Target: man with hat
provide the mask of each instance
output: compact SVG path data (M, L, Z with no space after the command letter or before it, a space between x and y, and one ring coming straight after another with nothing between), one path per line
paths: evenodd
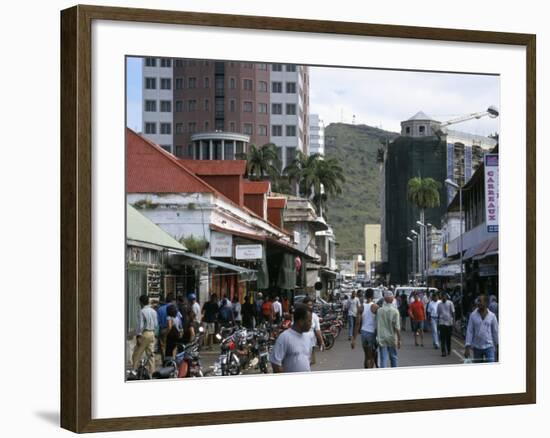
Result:
M400 315L398 310L393 304L394 296L391 290L384 291L384 303L377 311L377 340L379 345L380 357L380 367L383 368L387 367L388 357L389 356L391 367L398 367L398 357L397 350L401 347L400 326Z

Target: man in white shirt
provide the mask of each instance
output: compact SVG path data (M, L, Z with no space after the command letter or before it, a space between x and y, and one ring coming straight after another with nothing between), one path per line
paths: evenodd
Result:
M195 319L196 323L200 325L201 321L201 309L199 304L196 299L196 295L194 293L190 293L188 297L191 303L191 309L195 315Z
M437 293L433 293L430 301L427 308L428 317L430 321L433 345L435 349L439 349L439 345L438 322L438 312L437 314L438 304L441 302Z
M279 335L276 341L270 356L270 360L274 373L291 372L305 372L310 371L311 338L309 334L312 321L312 313L307 306L297 306L294 312L294 322L292 327Z
M303 304L309 309L312 314L312 323L309 332L311 343L311 364L316 364L315 347L318 345L321 351L324 350L324 343L321 331L320 325L320 321L318 316L313 310L313 298L307 297L303 300Z
M274 313L275 324L279 324L281 322L282 314L282 305L279 300L279 297L275 297L275 299L272 306L273 306L273 315Z
M349 304L348 311L348 340L351 341L355 328L355 324L357 312L360 302L356 295L356 291L353 291L351 297Z

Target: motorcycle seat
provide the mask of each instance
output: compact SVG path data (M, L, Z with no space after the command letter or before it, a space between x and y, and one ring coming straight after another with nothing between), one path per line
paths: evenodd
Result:
M153 378L160 379L162 379L169 378L174 371L174 367L159 367L153 374Z

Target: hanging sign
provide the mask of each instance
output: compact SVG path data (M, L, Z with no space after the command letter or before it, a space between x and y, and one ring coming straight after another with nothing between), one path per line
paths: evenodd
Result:
M263 255L262 250L263 249L261 244L253 244L251 245L236 245L235 250L235 258L238 260L247 260L262 259Z
M211 231L211 235L210 248L211 257L232 257L232 250L233 244L232 239L232 235L228 234Z
M498 221L499 209L498 205L499 201L499 177L498 154L487 154L484 156L485 178L485 206L487 232L491 233L498 232Z

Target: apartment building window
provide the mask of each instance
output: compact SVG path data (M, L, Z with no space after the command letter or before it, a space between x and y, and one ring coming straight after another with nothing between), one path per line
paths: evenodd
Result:
M258 112L263 114L267 114L268 112L268 107L267 103L259 103L258 106Z
M209 123L207 120L204 124L204 130L207 131L209 130Z
M280 64L272 64L272 71L277 72L281 72L282 70L282 65Z
M251 135L252 135L253 131L253 125L248 123L245 123L244 126L244 134Z
M296 104L286 104L286 114L289 115L296 115Z
M218 118L222 118L224 117L225 103L223 98L216 98L215 103L215 117Z
M156 89L156 78L148 77L146 77L145 80L146 89Z
M296 156L296 147L287 147L286 150L286 159L287 165L293 162Z
M181 59L177 59L175 62L175 67L180 68L184 67L183 66L183 60ZM177 145L176 148L178 147Z
M146 57L145 62L146 67L156 67L156 58L147 58Z
M252 91L253 89L253 81L250 79L244 79L243 82L243 89L248 91Z
M266 70L268 69L267 64L263 63L261 63L257 64L258 71L259 70Z
M209 99L205 99L204 102L204 109L205 111L209 111L210 110L209 103Z
M282 114L282 104L280 103L273 103L272 106L272 114Z
M258 84L258 91L263 92L267 92L268 90L268 86L267 82L263 81L259 81Z
M419 126L419 135L424 135L425 133L425 126Z
M295 137L296 135L296 126L294 125L286 125L286 136L291 137Z
M253 64L251 63L244 63L242 64L244 68L251 68L249 69L253 68Z
M169 145L163 144L165 145L160 145L162 149L163 149L168 152L171 153L172 151L171 145Z
M230 122L229 127L230 125L229 131L231 132L235 132L235 122Z
M146 123L145 124L145 133L148 134L156 134L156 123L152 122L148 122Z
M253 110L253 103L248 101L245 101L243 104L243 111L246 112L252 112Z
M287 64L286 67L286 71L289 72L296 72L296 65L294 64Z
M223 131L224 129L224 120L220 119L216 119L215 122L215 130L218 131Z
M282 125L272 125L272 136L282 136Z
M231 99L230 102L230 112L235 112L236 105L236 101L233 99Z
M190 99L188 102L188 111L196 111L197 107L197 101L194 99Z
M196 122L190 122L188 125L188 130L191 134L192 133L196 132Z
M272 93L282 93L282 82L272 82Z
M184 133L184 124L182 123L176 123L175 126L175 130L176 134L180 134Z
M209 77L205 77L204 80L204 88L210 88L210 79Z
M145 111L148 112L156 112L156 100L146 100L145 103Z
M188 80L188 88L192 89L196 88L197 81L195 77L190 77Z
M178 90L183 89L184 79L183 77L178 77L176 78L175 79L175 89Z
M230 78L229 81L229 88L231 89L235 89L236 83L235 78Z
M171 79L169 78L161 78L161 89L166 90L170 90L171 88Z
M171 123L160 123L160 128L161 132L159 133L167 135L171 134Z
M172 62L171 59L167 58L161 58L161 67L166 68L170 68L172 66Z
M171 112L172 110L171 105L171 101L168 101L164 100L160 102L160 111L163 112Z
M182 112L183 110L183 101L179 100L177 100L175 106L175 111L178 112Z
M183 155L183 146L181 145L176 145L175 150L175 155L178 157L182 157Z
M295 94L296 92L296 83L294 82L286 82L286 93L290 93Z
M267 125L259 125L258 128L258 134L263 136L267 136Z

